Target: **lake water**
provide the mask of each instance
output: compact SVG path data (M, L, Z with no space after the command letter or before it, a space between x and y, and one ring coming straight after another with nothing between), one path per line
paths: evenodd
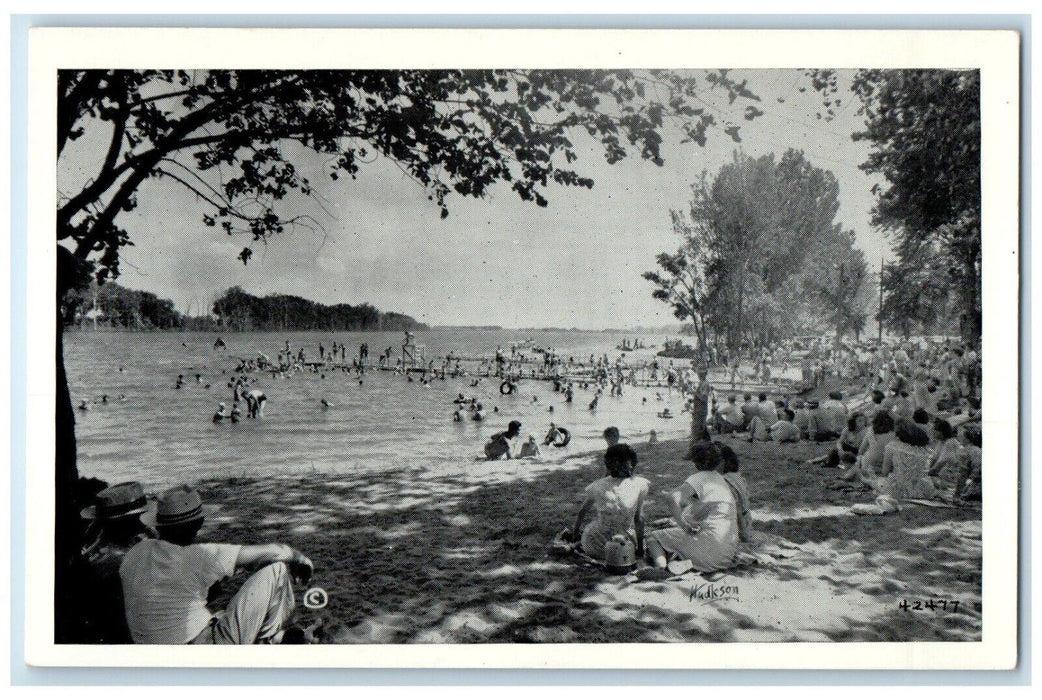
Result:
M688 424L679 392L626 387L624 397L602 396L595 413L587 409L595 391L578 389L570 405L550 382L522 380L515 395L500 395L498 379L483 379L475 389L470 386L473 376L435 380L428 386L393 372L367 371L362 386L351 372L299 373L282 379L256 372L257 385L269 397L261 419L215 424L210 421L220 401L232 406L232 391L227 385L241 357L276 356L288 340L294 352L303 346L309 360L318 358L318 344L346 343L349 361L362 342L368 343L372 362L389 346L400 356L403 333L333 333L311 332L221 334L228 347L214 350L215 333L76 331L65 334L65 360L74 405L91 401L89 411L75 411L80 474L114 481L134 479L154 487L212 477L298 473L304 471L363 474L404 467L437 471L473 462L489 436L516 418L523 422L522 434L534 433L540 445L551 420L572 432L572 443L563 449L542 448L544 455L556 457L604 447L601 431L616 424L629 442L646 441L652 428L664 439L687 434ZM592 332L520 332L504 330L441 329L417 333L416 343L425 345L428 358L452 353L469 357L494 355L495 349L531 337L538 347L550 347L577 360L607 354L614 362L622 335ZM478 398L487 413L486 422L452 421L453 399L460 393ZM628 360L652 359L655 350L627 353ZM666 406L679 418L663 419L655 415ZM645 344L662 344L663 336L643 336ZM186 377L182 389L173 388L179 373ZM332 405L323 410L323 397ZM98 402L107 393L108 403Z

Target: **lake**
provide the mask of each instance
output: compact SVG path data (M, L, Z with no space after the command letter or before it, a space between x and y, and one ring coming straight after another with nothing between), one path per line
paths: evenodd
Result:
M152 488L206 478L310 472L364 474L406 467L438 472L472 463L491 434L505 429L512 418L523 421L522 435L534 434L540 445L551 420L569 430L574 438L566 448L541 447L544 456L557 457L605 447L600 433L609 425L617 425L628 442L646 441L652 428L664 439L687 435L688 423L679 392L626 386L622 398L603 394L595 413L587 409L595 390L578 388L570 405L549 381L522 380L515 395L501 395L496 378L483 379L472 389L473 375L434 381L428 386L394 372L368 371L361 386L353 373L330 371L272 378L271 373L253 373L268 398L263 418L213 424L211 418L221 401L232 406L232 390L227 386L241 357L276 356L288 340L294 352L303 347L309 360L317 359L319 342L328 350L334 341L348 346L348 362L363 341L369 344L371 362L388 346L400 357L402 332L342 332L221 333L227 348L214 350L215 333L169 332L71 331L65 335L65 359L74 406L87 399L90 410L75 410L80 474L112 481L135 479ZM591 354L617 359L623 335L597 332L435 329L417 332L416 343L425 345L428 358L451 352L468 357L493 356L496 348L531 338L538 347L554 348L559 354L587 360ZM452 421L453 400L460 393L484 403L487 421ZM626 353L627 360L640 361L654 358L655 349ZM663 336L639 336L647 345L663 343ZM656 414L667 406L679 418L661 419ZM178 374L185 375L183 388L174 389ZM322 408L323 397L332 405Z

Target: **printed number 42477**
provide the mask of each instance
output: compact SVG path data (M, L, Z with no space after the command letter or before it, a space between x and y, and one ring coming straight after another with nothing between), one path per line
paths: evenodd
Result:
M957 612L960 604L959 600L937 599L915 599L911 600L903 599L898 606L902 611L930 611Z

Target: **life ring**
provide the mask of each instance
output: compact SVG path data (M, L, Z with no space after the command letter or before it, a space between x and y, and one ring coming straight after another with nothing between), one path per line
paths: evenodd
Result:
M568 445L571 438L570 432L565 428L558 427L557 430L557 435L552 443L554 447L560 448Z
M504 395L508 395L514 393L516 385L508 380L504 380L500 386L500 392Z

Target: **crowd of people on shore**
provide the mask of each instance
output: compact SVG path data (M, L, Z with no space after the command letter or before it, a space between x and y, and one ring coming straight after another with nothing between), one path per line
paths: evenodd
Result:
M642 513L654 484L638 472L638 455L613 426L603 431L605 475L585 487L573 524L559 534L557 544L615 572L635 571L640 580L658 580L692 570L709 574L741 565L744 544L753 540L751 491L741 472L740 458L727 441L821 444L823 453L803 463L803 469L822 469L824 488L871 492L873 501L853 505L855 513L882 515L896 511L909 499L936 500L959 506L981 500L982 427L979 353L970 346L947 341L940 343L811 348L804 378L819 388L805 398L790 392L760 391L719 395L707 378L709 367L667 367L677 386L692 396L686 410L704 414L705 431L693 441L688 456L694 471L665 498L672 521L652 528ZM295 588L306 584L314 568L307 555L281 544L198 543L197 537L205 517L200 493L185 485L169 489L156 499L154 530L140 519L150 506L140 483L128 482L103 489L82 516L89 525L82 552L85 599L97 602L83 619L83 638L107 643L196 644L304 643L316 641L315 626L294 620ZM571 438L568 430L552 422L541 446L533 433L522 438L522 422L512 419L505 430L492 435L484 447L485 460L539 457L541 448L566 446ZM261 418L267 398L251 372L271 369L260 364L241 366L227 383L233 395L231 412L222 402L212 421L240 421L242 401L248 417ZM579 387L594 390L594 406L606 387L614 397L628 379L621 362L590 356L596 373ZM792 345L753 352L760 380L791 359ZM213 607L220 584L243 569L253 573L220 609ZM454 419L485 420L481 402L458 395ZM287 372L307 362L305 350L292 354L288 345L279 355L278 371ZM335 342L329 351L320 343L317 355L325 362L344 360L344 346ZM562 379L553 384L571 402L576 383ZM509 383L511 365L504 355L494 375ZM356 371L363 372L369 349L363 345Z

